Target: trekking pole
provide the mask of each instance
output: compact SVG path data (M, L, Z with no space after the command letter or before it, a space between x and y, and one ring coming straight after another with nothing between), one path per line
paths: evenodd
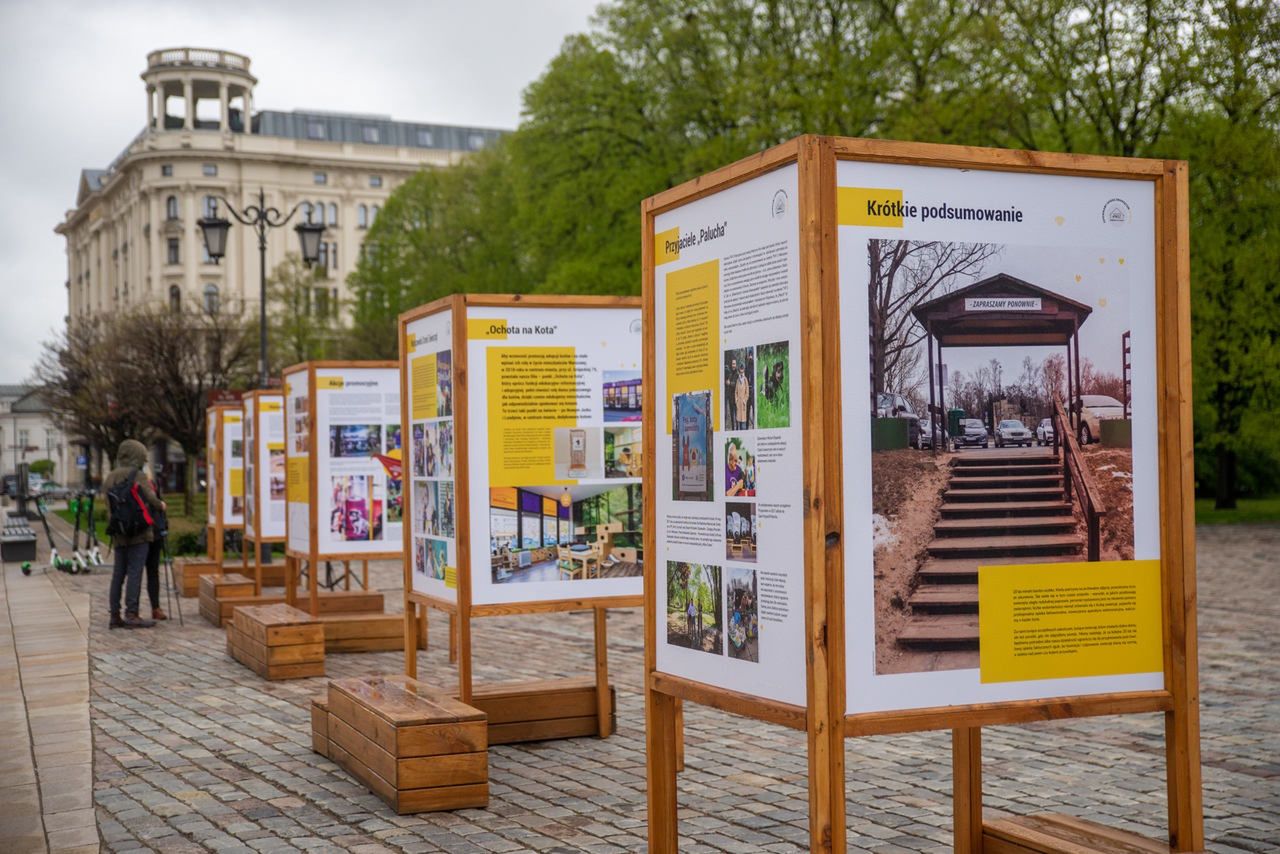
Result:
M174 590L176 586L172 556L169 552L166 533L161 539L162 559L166 568L165 578L166 592L166 603L172 611L177 611L180 627L184 626L180 597Z

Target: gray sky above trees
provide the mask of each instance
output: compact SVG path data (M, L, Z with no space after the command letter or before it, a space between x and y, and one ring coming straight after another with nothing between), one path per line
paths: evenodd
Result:
M80 168L105 168L145 124L145 93L139 76L149 51L167 46L217 47L250 55L258 82L254 107L283 110L303 108L385 114L397 119L510 128L519 122L521 90L542 72L567 35L585 30L597 0L472 0L407 0L361 4L342 0L291 2L45 2L38 0L0 0L0 109L5 130L0 147L0 383L26 381L43 342L62 326L66 308L64 240L51 231L74 203Z

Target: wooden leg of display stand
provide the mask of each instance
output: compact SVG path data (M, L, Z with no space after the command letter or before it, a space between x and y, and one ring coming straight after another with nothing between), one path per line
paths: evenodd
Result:
M344 590L351 590L351 578L350 561L344 561Z
M314 617L318 615L319 586L318 577L318 570L317 561L311 557L308 562L309 596L309 613Z
M298 577L296 559L286 554L285 559L285 600L288 605L292 607L296 607L296 588L298 581Z
M449 664L456 664L458 659L458 625L456 612L451 611L449 614Z
M242 548L241 552L242 566L242 570L241 574L247 577L251 577L249 571L247 550ZM261 595L260 585L255 584L254 596Z
M981 755L981 729L977 727L952 729L953 799L953 847L956 854L981 854L983 849L982 782Z
M595 670L596 682L598 736L604 739L612 734L612 701L608 673L607 636L607 610L598 606L594 611Z
M405 674L411 678L417 679L417 640L419 632L419 611L416 603L406 601L405 606L404 644L405 664Z
M429 608L425 605L417 605L418 621L418 631L417 642L418 648L424 651L428 649L429 642L428 633L428 622Z
M675 761L675 772L682 772L685 768L685 754L683 712L683 702L680 698L673 699L675 711L674 717L675 745L676 756Z
M365 591L369 589L369 560L363 560L362 579L362 587Z
M680 700L650 689L646 690L646 730L647 794L649 825L649 850L655 852L673 852L678 850L678 819L676 789L677 757L682 731L676 726Z

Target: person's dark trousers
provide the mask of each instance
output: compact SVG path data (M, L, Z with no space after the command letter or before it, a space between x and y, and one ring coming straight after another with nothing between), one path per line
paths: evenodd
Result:
M160 563L162 555L163 545L161 540L157 539L150 543L145 562L147 592L153 610L160 610Z
M122 585L124 590L126 614L137 615L139 611L142 575L151 543L144 542L132 545L114 547L114 570L109 593L112 616L118 616L120 612Z

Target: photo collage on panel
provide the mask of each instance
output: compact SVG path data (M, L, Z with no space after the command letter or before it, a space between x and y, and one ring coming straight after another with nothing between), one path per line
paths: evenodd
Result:
M409 445L413 552L412 564L415 575L444 582L452 587L457 581L446 573L450 569L449 544L456 536L455 526L456 508L454 487L455 465L455 445L451 350L445 350L416 358L434 362L434 371L414 369L412 398L409 405L411 414ZM418 388L419 383L430 384L431 388Z

